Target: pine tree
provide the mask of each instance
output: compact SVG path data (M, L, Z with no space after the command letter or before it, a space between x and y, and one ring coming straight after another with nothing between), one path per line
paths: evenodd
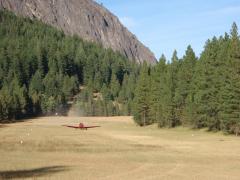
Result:
M219 91L222 79L221 79L219 65L218 53L220 49L219 48L219 43L216 37L214 37L211 42L210 39L206 44L205 49L201 56L200 61L196 69L196 75L194 78L194 83L195 88L194 97L194 104L196 108L197 106L196 112L197 116L196 119L192 119L194 127L199 128L203 127L207 127L211 130L218 130L220 127L220 120L219 116L220 110L219 95Z
M188 111L186 105L187 107L187 99L190 94L192 83L193 78L195 71L195 65L197 61L197 59L193 50L190 45L187 48L186 52L180 65L179 64L179 69L177 75L177 85L175 93L175 99L174 99L177 105L177 113L180 118L181 124L188 124L187 111Z
M111 78L111 82L110 86L111 90L111 95L112 93L113 99L114 99L119 96L118 95L118 94L120 90L120 84L118 80L116 75L113 73Z
M71 97L75 94L77 93L78 89L78 83L76 77L72 76L73 77L70 77L66 75L65 77L64 75L63 81L62 90L65 97L69 99Z
M12 112L11 117L15 118L13 119L18 119L22 117L25 113L26 108L27 104L27 93L26 88L24 85L22 88L19 81L16 76L12 81L9 86L9 90L12 97Z
M166 63L166 59L164 55L162 55L158 63L153 70L152 74L152 80L150 94L150 118L151 118L153 122L157 122L161 128L162 125L163 127L164 125L164 118L165 120L164 113L165 100L166 84Z
M139 79L137 82L137 86L135 91L134 106L134 119L136 123L142 126L149 125L147 124L153 123L150 121L149 114L150 105L149 101L150 83L149 70L147 64L144 62L143 66L140 73Z
M9 90L7 86L4 86L0 91L0 120L6 120L12 118L13 113L12 115L13 110L12 108L13 102L13 98L11 94L10 95Z
M230 47L229 54L230 54L227 64L226 62L227 67L227 71L225 71L225 77L226 83L225 85L222 89L222 104L223 104L221 116L222 118L222 129L225 131L239 135L240 131L240 77L240 42L238 34L238 30L237 26L234 22L232 28L231 32Z
M164 114L165 120L165 124L164 126L170 127L174 127L180 124L180 118L177 113L177 105L175 101L175 93L177 86L177 76L179 65L179 60L177 56L177 51L175 50L172 57L172 63L168 65L168 67L166 77L166 86L165 97L166 95L165 106Z
M43 76L41 72L41 70L37 71L36 72L31 79L29 87L29 95L32 102L32 107L33 105L32 109L33 113L37 113L41 111L40 109L41 99L42 94L44 90L42 82L42 76Z

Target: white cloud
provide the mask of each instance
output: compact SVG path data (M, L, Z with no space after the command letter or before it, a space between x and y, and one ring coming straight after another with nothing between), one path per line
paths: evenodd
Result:
M119 18L122 24L128 28L132 28L136 26L137 24L135 20L133 18L129 17L121 17Z

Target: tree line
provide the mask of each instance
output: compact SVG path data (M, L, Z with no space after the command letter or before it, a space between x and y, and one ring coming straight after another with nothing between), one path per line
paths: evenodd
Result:
M196 128L207 128L212 131L216 131L220 130L229 133L235 133L237 136L240 132L240 40L238 34L237 23L233 23L230 34L225 33L225 35L218 38L214 37L206 42L204 49L199 58L195 54L191 46L188 46L183 58L178 58L176 50L173 54L171 62L167 62L166 57L162 56L156 66L150 68L146 63L141 70L135 93L133 113L136 123L142 126L154 123L158 123L158 127L175 127L181 125Z

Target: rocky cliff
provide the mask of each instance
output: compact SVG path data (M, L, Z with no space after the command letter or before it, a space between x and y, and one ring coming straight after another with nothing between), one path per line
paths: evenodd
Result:
M131 33L120 23L119 19L110 12L105 8L94 1L90 0L0 0L0 9L7 9L17 14L32 18L36 18L59 29L63 30L67 34L71 35L76 34L85 40L97 42L101 44L106 48L111 48L116 51L118 51L130 59L134 60L137 62L142 62L145 60L150 63L155 63L156 59L151 51L140 42L138 40L135 35Z

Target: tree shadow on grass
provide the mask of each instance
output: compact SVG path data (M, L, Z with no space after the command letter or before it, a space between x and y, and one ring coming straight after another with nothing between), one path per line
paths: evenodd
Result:
M18 170L4 171L0 171L0 179L11 179L16 178L14 179L23 178L37 177L44 176L54 174L62 171L66 171L70 169L65 166L51 166L49 167L45 167L37 168L26 170Z
M0 124L0 128L3 128L8 126Z

